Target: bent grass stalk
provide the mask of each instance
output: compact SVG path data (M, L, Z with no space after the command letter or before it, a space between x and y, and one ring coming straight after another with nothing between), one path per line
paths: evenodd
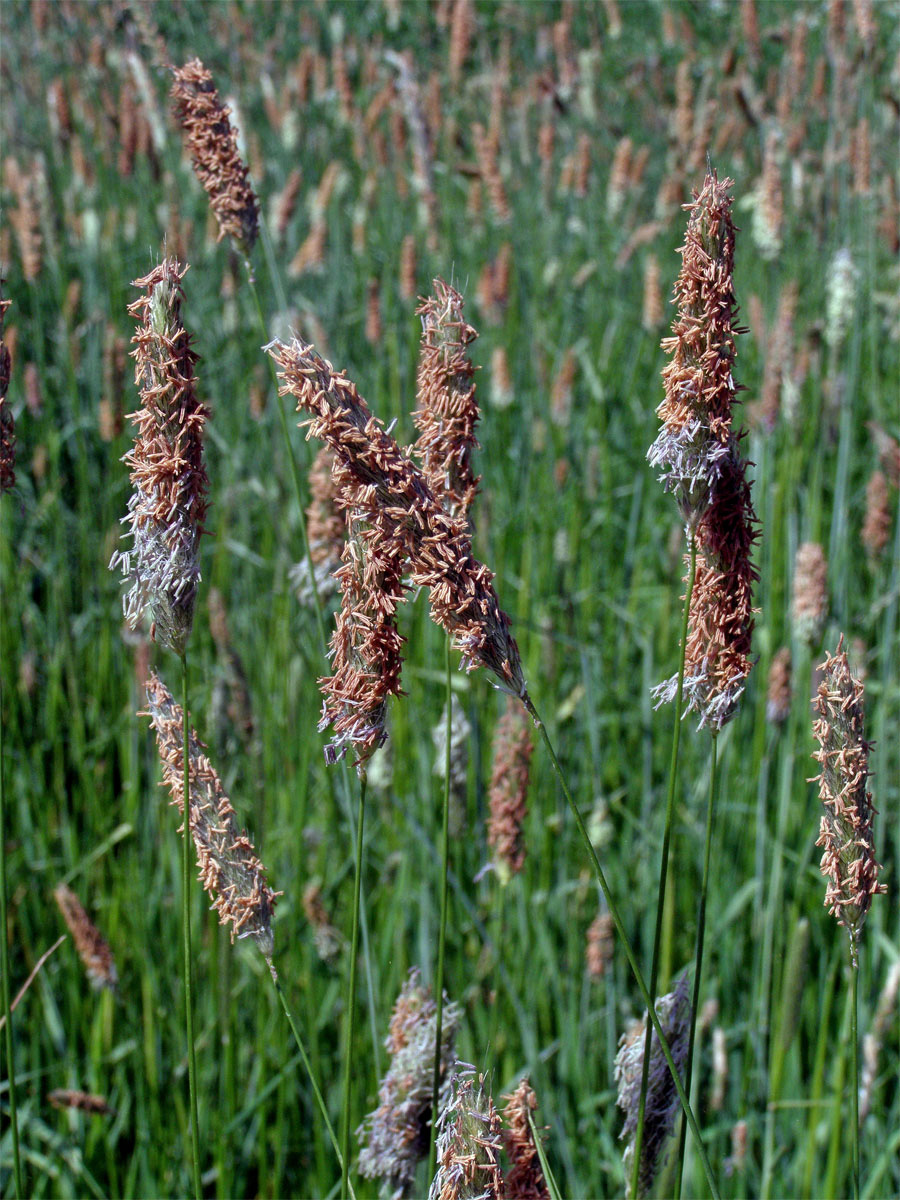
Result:
M351 1058L355 1020L356 976L359 934L364 819L367 783L367 775L364 767L360 772L360 782L355 861L354 899L350 953L345 1052L341 1151L342 1167L341 1196L346 1200L349 1184L350 1093L351 1071Z
M439 939L435 990L436 1012L436 1028L430 1136L428 1161L429 1173L436 1169L436 1134L439 1111L439 1101L443 1008L443 985L448 899L449 853L449 818L452 740L451 735L452 703L451 676L451 640L448 633L445 640L446 693L446 715L445 763L442 816L441 858L442 874Z
M712 737L710 775L707 810L703 873L698 908L694 980L689 1022L690 1026L685 1082L685 1091L689 1097L691 1090L693 1059L702 970L711 848L713 816L717 790L717 735L714 731ZM681 1196L686 1144L686 1123L682 1122L680 1131L674 1197L678 1200Z
M688 628L691 600L696 573L697 555L696 533L692 533L690 541L690 562L681 626L681 653L674 709L672 743L662 850L661 854L656 916L649 986L649 1010L653 1012L657 994L659 958L668 869L669 850L673 820L682 717L682 707ZM648 1021L645 1040L631 1189L631 1195L636 1198L639 1194L638 1187L651 1053L652 1024ZM686 1077L690 1079L690 1050ZM689 1082L685 1090L689 1096Z
M188 703L188 673L187 656L185 652L181 657L182 669L183 765L183 819L184 823L182 861L184 973L186 1036L187 1040L193 1188L196 1200L200 1200L202 1193L201 1179L199 1166L200 1158L198 1108L196 1082L197 1073L193 1021L192 974L192 947L190 901L190 857L191 845L190 822L190 781Z
M720 1194L699 1127L680 1078L670 1047L651 999L649 991L631 946L618 908L592 843L582 816L568 785L547 730L531 698L527 696L523 702L540 733L588 854L594 872L603 894L643 1001L647 1007L649 1018L672 1076L679 1099L694 1137L713 1200L719 1200Z

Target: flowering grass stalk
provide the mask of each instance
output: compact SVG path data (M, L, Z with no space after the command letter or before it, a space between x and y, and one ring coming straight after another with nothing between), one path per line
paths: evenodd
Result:
M364 822L367 778L364 766L359 772L359 800L356 836L354 895L351 938L349 957L349 972L344 1067L342 1132L341 1141L342 1174L341 1195L346 1200L349 1187L350 1094L351 1088L351 1065L356 1006L356 981L359 940L359 926Z
M451 661L451 642L448 634L445 643L445 663L447 728L445 742L445 763L441 826L441 888L438 956L435 987L436 1001L435 1041L432 1081L432 1117L430 1135L429 1166L435 1165L437 1122L437 1115L439 1111L439 1090L442 1076L443 1038L443 987L449 890L449 830L452 742L450 727L452 710Z

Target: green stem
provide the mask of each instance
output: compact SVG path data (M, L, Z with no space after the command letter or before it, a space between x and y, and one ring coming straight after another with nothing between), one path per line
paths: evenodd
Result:
M24 1196L20 1155L12 1031L10 992L10 964L8 938L6 855L5 839L6 833L5 794L3 783L2 689L0 689L0 970L2 974L2 1009L5 1020L5 1046L8 1077L10 1121L14 1163L15 1193L18 1198ZM2 636L0 636L0 665L6 665L3 657ZM0 591L0 616L3 611L2 591ZM2 620L0 620L0 635L2 635Z
M713 1200L719 1200L719 1192L699 1128L678 1073L671 1049L651 1000L649 991L631 946L618 908L585 826L584 820L572 795L546 729L530 697L526 693L523 702L539 730L564 794L575 819L578 830L584 844L630 967L670 1070L677 1093L696 1143Z
M851 1115L853 1131L852 1149L853 1193L854 1200L859 1200L860 1192L860 1138L859 1115L859 1067L858 1044L858 981L859 973L858 964L854 959L855 947L851 941L851 1032L852 1046L851 1069Z
M446 735L441 848L442 870L440 921L437 968L435 984L436 1012L436 1025L429 1155L429 1172L436 1170L436 1133L439 1116L439 1098L442 1034L443 1002L443 988L448 899L449 819L451 755L452 701L451 680L451 640L448 634L445 645L446 687Z
M349 1159L351 1068L356 1002L356 985L362 869L363 837L367 776L365 770L361 768L355 863L355 880L350 953L345 1049L342 1127L342 1181L341 1190L342 1200L347 1200L349 1181Z
M690 1028L686 1066L685 1091L690 1097L691 1089L693 1060L703 961L706 917L706 907L710 867L713 817L717 790L717 735L713 732L712 741L703 871L698 910L694 978L690 1020ZM686 1124L682 1122L679 1143L677 1170L674 1195L676 1200L681 1196L686 1140Z
M196 1077L197 1073L193 1018L192 975L192 949L190 905L191 861L190 849L191 839L188 695L188 672L186 652L182 657L183 763L183 844L182 865L184 966L185 1010L187 1045L191 1135L193 1188L196 1200L202 1196L200 1169L199 1125Z
M315 1099L340 1166L343 1172L345 1160L329 1117L325 1102L311 1066L309 1058L279 978L271 961L267 960L274 987L291 1029L314 1094ZM355 1193L351 1184L349 1190L351 1200L355 1200Z
M660 867L656 916L649 987L651 1011L655 1003L657 995L659 960L668 868L669 851L673 819L682 715L683 688L686 657L686 646L691 597L696 573L696 537L692 534L690 541L690 564L682 617L680 646L681 650L674 710L672 739L665 820ZM640 1168L651 1051L652 1026L648 1020L646 1031L637 1124L635 1138L631 1195L637 1197Z

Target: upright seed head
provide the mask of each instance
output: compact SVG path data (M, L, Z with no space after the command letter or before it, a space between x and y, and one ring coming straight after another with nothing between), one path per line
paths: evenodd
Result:
M501 1141L501 1122L482 1074L475 1085L474 1068L463 1068L464 1073L456 1073L451 1080L450 1098L440 1115L437 1155L438 1168L429 1192L429 1200L500 1200L503 1181L500 1167ZM463 1064L457 1064L458 1072Z
M11 355L3 336L3 329L6 313L12 300L2 298L2 289L6 282L0 277L0 495L14 486L15 480L15 443L14 420L7 396L11 372Z
M782 725L790 713L791 701L791 655L789 647L782 647L773 658L769 669L766 714L767 720L776 725Z
M249 180L248 170L239 153L236 134L229 119L229 109L222 104L210 73L198 57L179 68L173 68L174 81L171 92L175 116L182 128L195 172L210 199L210 203L219 223L219 241L226 235L231 237L244 255L248 258L258 236L259 204Z
M234 810L195 732L191 730L188 744L189 766L189 816L187 824L196 846L201 882L211 896L221 924L231 923L231 938L252 937L270 965L274 946L270 923L277 896L267 885L265 871L247 834L238 827ZM159 677L153 673L147 683L148 714L156 736L163 772L163 782L172 794L172 803L183 814L184 805L183 766L183 713Z
M614 925L609 911L600 911L588 928L586 943L586 964L589 977L597 982L603 978L612 959L614 950Z
M873 824L876 811L867 788L869 744L864 735L863 686L851 673L841 635L835 656L828 654L820 667L822 679L813 705L818 716L813 725L813 732L820 748L812 756L821 765L821 773L815 778L824 810L817 845L823 847L821 870L828 880L825 906L849 932L853 964L857 961L859 937L874 895L885 892L886 886L877 882L879 868L874 851Z
M436 1004L429 990L421 984L418 969L413 969L408 977L395 1003L385 1044L391 1056L391 1065L379 1085L379 1107L367 1116L356 1134L362 1143L358 1164L358 1172L365 1178L382 1180L395 1198L408 1196L415 1182L416 1165L427 1155L432 1111L434 1058L436 1034ZM455 1060L455 1042L461 1016L457 1006L447 1001L445 996L442 1018L439 1104L444 1107L449 1095L450 1068Z
M803 543L797 550L794 567L792 610L795 635L802 641L813 644L821 637L828 613L827 562L822 547L815 543Z
M470 541L462 526L441 509L424 477L375 418L351 381L337 372L309 346L295 339L290 346L277 341L266 347L280 369L281 393L296 396L299 411L310 414L309 434L330 444L353 486L353 504L377 513L385 535L403 545L412 584L429 588L432 618L453 636L467 670L482 664L494 674L503 689L524 700L527 694L519 654L506 614L501 612L489 569L472 556Z
M467 348L477 337L476 330L464 320L462 295L439 278L433 281L433 295L422 301L416 311L423 321L417 377L417 407L413 417L419 436L412 450L421 463L423 473L435 497L452 517L465 521L480 482L471 469L471 454L478 446L474 431L480 415L475 395L474 372Z
M648 1193L662 1165L662 1151L673 1129L679 1103L674 1081L655 1032L651 1036L650 1064L638 1185L640 1196ZM618 1104L625 1114L625 1122L620 1137L628 1143L623 1157L627 1195L631 1195L632 1166L638 1118L645 1045L646 1015L621 1038L615 1064L615 1076L618 1083ZM687 1055L691 1009L686 975L681 976L672 992L658 999L655 1006L663 1032L669 1044L677 1070L682 1074Z
M877 469L870 477L866 490L866 511L861 534L861 539L870 559L874 561L880 557L890 537L892 518L886 474Z
M529 1118L537 1106L537 1099L526 1076L520 1082L512 1094L505 1096L503 1142L510 1164L503 1181L503 1200L549 1200L550 1195L541 1166L537 1147Z
M76 949L94 988L115 990L118 982L117 970L109 944L91 920L75 894L63 883L54 890L54 897L74 941Z
M506 710L497 727L494 738L492 771L490 789L490 814L488 824L488 839L501 880L506 883L512 875L521 871L527 853L522 828L527 811L526 804L533 747L530 731L530 720L525 711L513 698L509 697Z
M825 340L835 351L839 351L854 321L857 295L858 272L849 250L843 247L835 255L829 267L826 286Z
M133 488L125 519L134 548L113 553L109 569L119 568L132 586L122 602L130 628L136 629L146 609L152 617L152 637L182 657L191 631L200 573L198 548L206 509L207 478L202 457L202 431L209 412L196 398L193 366L197 359L181 317L182 280L188 268L168 258L145 278L134 281L145 293L127 311L141 322L134 338L135 380L141 391L142 407L131 417L137 426L135 445L123 460L130 465Z

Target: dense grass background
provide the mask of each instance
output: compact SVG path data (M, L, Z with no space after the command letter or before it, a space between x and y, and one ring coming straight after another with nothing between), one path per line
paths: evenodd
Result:
M847 941L823 907L810 709L813 667L844 631L865 674L879 853L890 892L872 906L861 955L860 1030L867 1031L888 972L900 953L896 877L900 832L897 488L891 541L875 562L860 545L867 482L878 460L870 421L898 436L896 274L896 14L877 4L872 46L843 5L759 4L759 44L735 4L620 4L622 32L601 5L475 5L473 35L459 82L448 78L448 5L177 3L148 8L176 64L198 53L237 112L265 214L295 166L303 172L300 200L269 266L260 246L253 259L269 337L296 326L355 380L374 411L411 441L419 322L397 288L401 239L416 234L419 293L440 273L467 294L483 411L475 542L513 619L534 701L548 722L642 962L649 966L672 713L652 710L650 687L676 670L681 566L677 512L644 460L657 429L663 328L641 328L643 259L656 253L666 294L675 278L685 214L657 202L662 182L676 173L684 201L702 180L708 150L720 175L735 178L738 302L764 319L740 343L736 373L750 405L760 395L769 331L785 287L796 281L795 356L808 359L793 411L748 435L760 529L756 668L736 719L724 730L703 993L726 1037L729 1073L723 1108L711 1111L710 1028L703 1032L694 1091L723 1195L803 1195L847 1195L850 1185ZM13 991L63 928L51 891L66 878L112 944L121 980L117 995L90 991L70 939L47 962L13 1019L22 1140L32 1195L180 1195L189 1189L180 958L180 845L163 792L136 671L146 647L123 633L118 580L106 569L127 503L128 424L110 440L98 408L133 410L137 393L109 364L109 345L132 334L130 285L169 247L190 263L184 309L211 418L206 451L212 499L192 657L192 716L279 891L275 957L336 1121L347 958L322 963L300 898L315 877L335 924L350 937L353 773L324 767L316 679L325 666L312 612L299 606L287 580L302 543L258 321L243 265L215 233L165 103L167 84L125 5L3 4L3 261L18 438L17 486L1 503L3 743ZM613 1065L617 1040L640 1005L621 950L599 984L585 974L585 935L599 900L545 754L534 753L525 870L504 889L483 867L491 736L503 700L480 674L456 675L453 685L471 726L465 830L453 841L447 991L464 1008L459 1056L490 1072L496 1099L527 1069L538 1094L551 1162L566 1196L609 1196L623 1192ZM244 945L232 950L196 886L193 894L203 1163L209 1195L326 1196L338 1172L261 958ZM432 978L436 951L440 788L431 733L443 710L443 635L430 625L425 597L403 610L406 697L392 706L389 772L372 794L366 833L364 949L353 1072L353 1127L374 1104L390 1008L410 965ZM413 49L422 92L436 75L444 120L434 145L439 222L430 244L419 217L409 152L391 139L391 109L365 134L362 113L392 73L380 51ZM692 959L710 738L685 728L661 975L664 987ZM890 1196L900 1190L898 1025L892 1020L861 1140L864 1194ZM811 539L829 556L829 616L821 639L807 648L792 635L790 597L795 550ZM779 129L785 210L781 252L767 262L753 245L747 201L759 181L764 134ZM468 211L475 121L487 126L499 102L501 167L513 220ZM226 665L210 637L205 598L219 589L252 704L253 737L221 717ZM847 340L836 354L822 342L828 262L847 246L860 275ZM328 206L324 268L292 279L284 269L309 231L314 189L333 159L340 172ZM144 114L129 54L144 62L163 137L158 147L124 160L126 93ZM612 155L623 134L650 151L645 174L613 218L606 205ZM783 644L794 649L793 710L781 728L766 722L766 670ZM477 302L478 275L507 243L512 253L508 303L494 315ZM31 206L44 244L39 273L23 273L19 174L36 171ZM110 1119L53 1111L44 1098L58 1086L101 1092L117 1110ZM695 145L680 147L672 131L677 68L685 59L697 115ZM847 151L860 118L872 130L872 187L861 195ZM585 196L557 185L580 134L589 135L591 170ZM305 52L321 56L321 80L301 105L288 86ZM510 407L492 405L492 351L504 346L513 383ZM552 411L552 385L570 348L576 361L570 406ZM334 48L343 48L355 106L348 118L332 81ZM378 280L383 333L375 346L365 339L366 296ZM744 1119L749 1133L743 1168L726 1175L732 1126ZM555 126L554 164L542 182L536 133L546 120ZM807 25L805 75L791 74L789 40L798 23ZM10 1195L10 1140L3 1081L2 1192ZM620 265L629 235L653 219L656 234ZM72 128L59 132L50 86L68 98ZM155 649L151 657L174 690L178 663ZM553 24L567 21L569 55L554 49ZM689 1165L686 1194L706 1194L702 1172ZM794 81L794 99L778 122L778 95ZM306 465L312 453L296 430L294 451ZM25 397L28 363L39 394Z

